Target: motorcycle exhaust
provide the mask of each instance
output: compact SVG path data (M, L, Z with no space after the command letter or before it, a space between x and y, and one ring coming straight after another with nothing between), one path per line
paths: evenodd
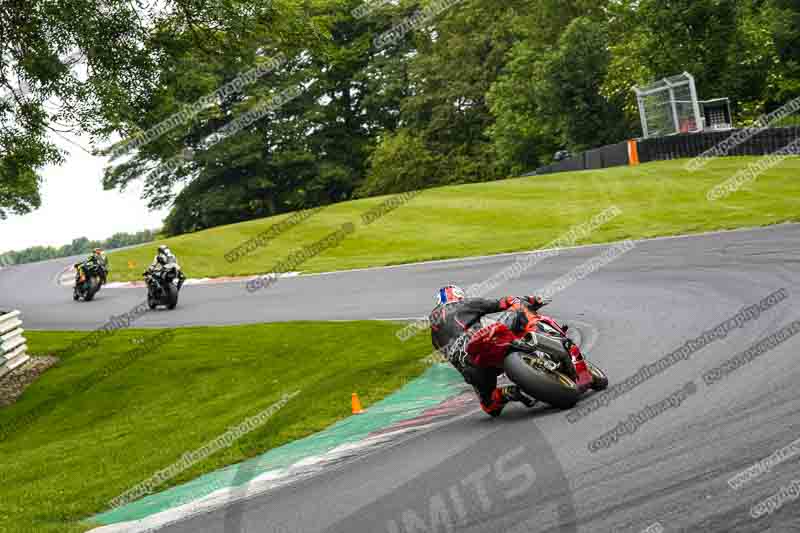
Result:
M539 333L527 332L524 337L525 342L544 352L561 360L571 355L567 348L563 339L557 337L553 337L545 334Z
M568 376L574 379L580 388L585 389L590 384L592 379L579 348L571 339L563 337L556 337L541 333L527 332L523 338L527 343L535 348L549 355L556 361L561 362L563 370L565 370Z

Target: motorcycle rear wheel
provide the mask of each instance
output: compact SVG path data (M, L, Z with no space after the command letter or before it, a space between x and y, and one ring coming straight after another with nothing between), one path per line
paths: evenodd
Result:
M94 297L96 293L99 289L99 284L97 278L93 277L89 281L89 286L86 291L84 298L84 301L91 301Z
M506 357L504 363L505 372L509 379L521 387L526 394L536 399L561 409L570 409L577 403L580 397L580 392L576 383L562 373L545 369L538 366L529 364L520 352L513 352Z

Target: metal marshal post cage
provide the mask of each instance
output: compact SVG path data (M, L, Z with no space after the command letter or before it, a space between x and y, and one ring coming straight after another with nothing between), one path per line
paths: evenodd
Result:
M732 120L728 98L721 98L705 101L699 100L693 76L686 71L681 74L662 79L644 87L635 87L643 134L643 138L660 137L682 133L694 133L706 130L724 130L732 128Z
M657 81L643 88L637 87L633 89L636 93L644 138L664 136L679 133L698 132L702 130L701 112L696 90L694 79L688 72Z

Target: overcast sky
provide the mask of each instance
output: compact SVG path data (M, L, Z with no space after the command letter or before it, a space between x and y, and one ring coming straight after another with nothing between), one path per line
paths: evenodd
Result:
M133 232L160 227L169 209L151 212L146 207L146 202L140 199L141 184L129 187L124 194L117 191L103 191L101 181L103 170L107 159L92 156L72 144L57 137L52 137L53 142L68 152L65 163L60 166L51 166L43 169L42 208L23 216L11 216L5 220L0 220L0 254L12 250L18 250L36 245L62 246L79 237L102 240L117 232ZM83 139L73 136L67 137L89 148L88 143Z

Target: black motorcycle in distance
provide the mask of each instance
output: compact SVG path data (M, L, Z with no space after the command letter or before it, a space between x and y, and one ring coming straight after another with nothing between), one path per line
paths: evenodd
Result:
M161 265L160 269L149 270L144 272L145 278L148 288L148 295L147 299L149 308L154 309L159 305L163 305L172 311L177 305L180 286L182 284L179 269L176 263L172 262Z

